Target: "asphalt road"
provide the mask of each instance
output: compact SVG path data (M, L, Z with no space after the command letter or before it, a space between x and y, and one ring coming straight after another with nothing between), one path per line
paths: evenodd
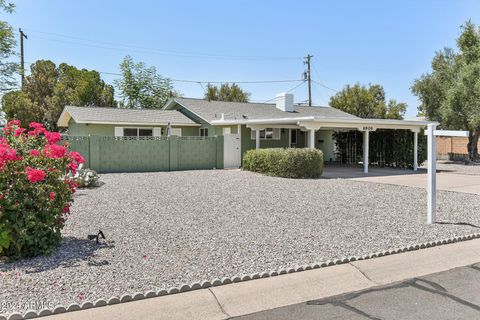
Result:
M473 265L459 268L418 278L407 280L397 283L319 300L313 300L302 303L234 318L236 320L317 320L350 319L354 320L377 319L413 320L432 319L440 320L447 319L480 319L480 263Z

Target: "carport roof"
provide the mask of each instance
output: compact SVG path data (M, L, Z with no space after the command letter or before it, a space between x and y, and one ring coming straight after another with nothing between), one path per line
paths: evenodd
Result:
M218 125L226 125L245 124L247 127L258 128L269 126L296 126L303 129L313 129L317 130L321 128L344 129L355 129L363 131L370 131L378 129L406 129L414 131L418 131L428 125L435 122L420 120L407 120L385 119L378 119L360 118L356 117L352 118L342 118L315 116L310 116L306 117L287 117L276 119L263 119L247 120L249 119L235 120L223 119L212 121L213 124Z

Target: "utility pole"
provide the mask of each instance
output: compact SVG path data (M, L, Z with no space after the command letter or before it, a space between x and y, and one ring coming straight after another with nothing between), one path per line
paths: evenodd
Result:
M24 86L25 71L24 66L24 45L23 40L25 39L23 38L28 39L27 35L23 32L21 28L19 29L20 37L20 53L21 57L20 66L21 84L22 90Z
M311 59L313 56L309 54L305 57L304 56L305 61L303 62L307 65L307 69L305 73L305 78L308 82L308 106L312 106L311 86Z

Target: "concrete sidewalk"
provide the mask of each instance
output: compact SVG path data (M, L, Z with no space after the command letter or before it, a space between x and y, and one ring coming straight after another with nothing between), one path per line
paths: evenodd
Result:
M476 263L480 261L480 239L477 239L372 259L359 261L323 268L237 283L166 296L52 316L43 318L51 320L130 319L226 319L300 303L305 301L322 299L354 291L363 290L403 280L422 276Z
M439 190L459 192L476 194L480 194L480 177L478 176L453 173L437 173L437 189ZM386 176L368 176L351 178L350 180L379 183L416 187L425 189L427 185L427 173L417 173L415 174L409 174Z

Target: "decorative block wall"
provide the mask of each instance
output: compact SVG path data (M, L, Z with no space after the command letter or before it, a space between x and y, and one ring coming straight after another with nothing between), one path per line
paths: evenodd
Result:
M144 137L140 138L124 137L91 136L83 137L72 137L68 136L63 138L69 143L72 150L79 152L86 158L86 165L99 173L128 172L167 171L223 168L223 137L175 137Z

